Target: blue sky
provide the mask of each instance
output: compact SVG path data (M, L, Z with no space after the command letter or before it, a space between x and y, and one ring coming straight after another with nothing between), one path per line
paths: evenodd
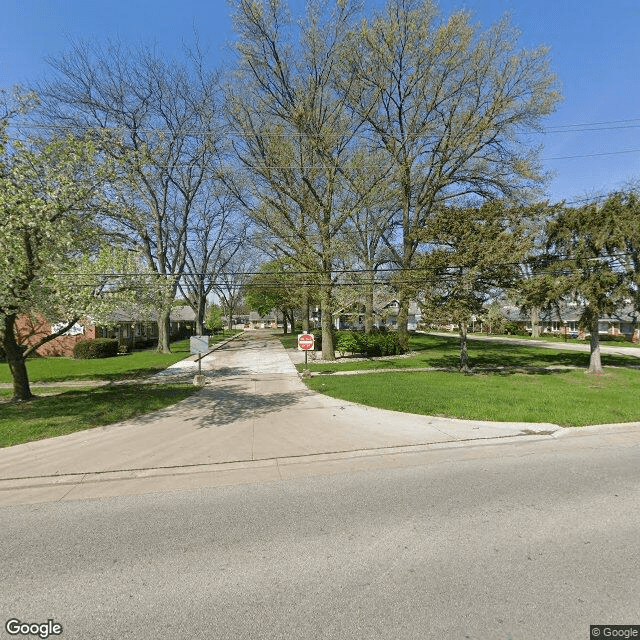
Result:
M458 8L467 8L482 25L488 25L509 11L512 22L521 32L520 46L529 47L545 44L551 48L552 68L560 80L564 100L545 123L548 133L534 137L544 144L544 167L555 174L547 187L547 196L553 200L573 201L613 190L640 176L640 1L631 0L440 0L439 4L444 14ZM217 65L228 56L228 44L233 37L229 8L225 0L110 0L106 3L87 0L5 0L0 28L0 88L38 81L48 73L45 57L57 55L68 48L69 39L97 39L117 38L129 42L157 42L159 49L172 56L179 53L182 42L192 42L196 30L202 43L210 50L212 63ZM365 6L371 8L380 4L382 0L364 0ZM292 0L292 7L303 5L302 0Z

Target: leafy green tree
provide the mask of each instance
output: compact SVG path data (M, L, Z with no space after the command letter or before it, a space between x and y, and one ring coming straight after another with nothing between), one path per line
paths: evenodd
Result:
M292 20L285 0L236 0L234 16L239 59L236 78L227 95L230 119L238 138L236 148L241 162L250 177L245 183L252 185L252 192L246 197L245 204L258 228L271 238L268 247L275 257L285 256L295 261L299 268L318 280L322 322L322 352L325 359L335 359L332 331L333 290L336 266L350 250L344 236L350 215L360 207L366 195L360 190L371 185L362 179L365 154L358 135L361 119L348 110L345 96L335 90L336 73L343 56L343 44L356 4L350 0L337 2L328 10L328 3L308 3L306 16L297 23Z
M421 256L420 264L424 271L425 298L423 308L425 317L458 324L460 335L460 369L465 372L469 371L467 340L467 329L473 315L483 315L486 303L495 296L498 290L512 285L519 278L519 263L530 249L531 239L517 209L507 207L499 202L491 202L477 208L442 208L433 216L424 232L434 247L430 252Z
M488 333L492 334L495 333L502 334L506 321L500 303L494 300L489 306L484 317L484 321L487 325L488 329Z
M479 197L522 201L543 182L538 149L531 147L518 133L522 128L539 129L541 119L553 111L559 99L554 77L549 70L548 48L541 47L533 50L517 49L517 34L505 18L484 31L474 24L468 11L460 11L441 19L433 0L389 0L383 9L354 27L344 47L341 86L353 111L366 122L366 131L387 158L398 204L396 241L389 244L396 264L403 271L413 268L421 246L431 241L422 231L436 214L444 205L460 205L460 199L475 193ZM397 323L406 343L408 310L412 288L405 277L398 286L400 309Z
M615 234L616 218L611 215L611 209L592 203L579 208L564 207L547 228L547 244L549 255L549 268L553 273L554 298L558 299L568 296L574 296L586 303L580 322L590 330L590 352L589 373L599 374L603 372L601 360L599 333L599 321L602 316L613 312L623 301L629 290L626 286L625 273L612 250L619 242L611 240L611 234Z
M637 192L632 187L629 191L611 194L601 206L601 213L605 227L607 231L605 239L605 250L613 267L624 274L626 292L625 296L632 300L636 311L640 311L640 198Z
M222 330L223 326L223 312L220 306L215 304L211 304L207 309L205 317L204 326L208 329L215 332Z
M274 309L281 311L284 317L284 333L288 332L286 323L291 323L292 331L295 324L295 310L300 308L304 303L303 299L307 292L306 283L302 283L302 274L295 270L295 265L289 260L276 260L262 265L259 273L252 277L245 289L245 302L250 308L256 310L262 317Z

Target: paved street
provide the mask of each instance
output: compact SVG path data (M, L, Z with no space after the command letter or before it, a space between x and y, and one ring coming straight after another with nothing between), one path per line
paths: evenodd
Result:
M480 640L589 639L589 624L639 624L640 580L637 538L640 527L640 424L563 429L550 425L486 423L407 415L341 402L307 391L279 342L267 333L255 332L228 344L203 362L207 385L195 395L172 408L125 423L0 450L2 622L14 618L26 622L55 621L63 626L63 638L75 640L229 639L423 639L462 638ZM187 359L161 375L167 378L192 378L197 366Z
M63 639L80 640L201 640L350 639L589 640L589 624L640 624L640 558L638 550L640 523L640 434L590 429L580 436L492 443L404 455L406 467L369 470L264 483L1 508L1 544L2 615L28 621L54 620L64 625Z
M0 504L70 500L282 479L293 475L323 473L348 466L355 468L381 463L375 456L427 451L435 447L459 446L469 441L513 437L538 438L559 431L556 425L513 423L490 423L413 415L381 410L333 399L307 390L281 343L269 332L255 331L229 343L202 361L207 383L204 389L172 408L126 422L0 450ZM191 380L198 367L188 359L169 368L163 377ZM392 457L385 457L384 464L392 464Z

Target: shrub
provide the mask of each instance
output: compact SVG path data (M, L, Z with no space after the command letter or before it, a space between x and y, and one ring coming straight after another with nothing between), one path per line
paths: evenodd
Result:
M93 359L111 357L117 356L119 347L118 341L114 339L106 339L102 338L93 340L84 340L79 342L74 346L73 357L77 359Z
M335 347L343 354L347 352L364 355L368 357L376 357L402 354L406 351L400 345L397 332L376 332L368 334L360 332L340 331L335 334Z
M609 334L600 334L600 342L621 342L619 343L627 342L632 342L632 336L626 336L622 334L615 335Z
M335 336L334 346L343 356L345 352L356 353L361 353L361 341L358 339L359 335L348 331L338 331Z
M504 324L504 333L507 335L514 335L527 336L528 333L522 324L518 324L518 323L511 321Z

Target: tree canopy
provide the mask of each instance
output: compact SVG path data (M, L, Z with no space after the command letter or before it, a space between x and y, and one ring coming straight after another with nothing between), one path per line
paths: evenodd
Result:
M104 176L95 162L96 149L92 141L70 135L61 139L10 140L3 129L0 152L0 208L3 213L0 223L0 318L2 322L3 345L14 381L14 398L27 401L32 398L24 359L42 344L62 334L81 317L108 307L113 284L106 272L113 266L114 249L105 249L103 234L95 222L96 212L100 207ZM52 322L66 321L59 331L24 349L17 344L14 325L20 316L39 314ZM94 270L102 273L103 277L95 279Z

